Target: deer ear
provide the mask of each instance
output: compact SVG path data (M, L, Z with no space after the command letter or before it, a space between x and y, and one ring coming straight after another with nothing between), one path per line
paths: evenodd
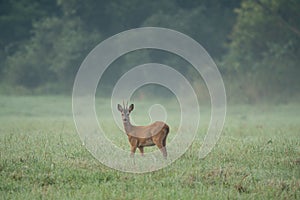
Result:
M123 110L122 106L121 106L119 103L117 107L120 112L124 111Z
M134 104L131 104L129 108L129 112L131 112L134 108Z

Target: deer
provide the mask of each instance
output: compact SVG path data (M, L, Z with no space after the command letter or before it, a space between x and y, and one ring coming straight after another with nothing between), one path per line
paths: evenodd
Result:
M125 131L128 137L129 143L131 148L131 152L130 157L134 157L137 147L142 155L140 156L144 156L144 147L154 146L156 145L160 150L164 158L167 159L166 140L170 129L168 125L165 123L161 121L157 121L147 126L135 126L131 124L129 114L130 116L130 114L134 108L134 104L131 104L128 109L128 101L125 107L124 101L123 103L123 107L119 104L118 103L117 108L121 113L122 119Z

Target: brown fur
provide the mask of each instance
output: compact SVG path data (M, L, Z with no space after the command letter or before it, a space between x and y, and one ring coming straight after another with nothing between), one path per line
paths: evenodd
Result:
M134 156L135 152L137 148L140 150L142 157L144 154L144 147L156 145L161 151L163 155L164 158L167 158L166 142L167 136L169 132L169 126L163 122L157 121L150 125L146 126L135 126L131 125L129 118L129 114L133 109L133 105L132 103L128 110L124 105L124 109L119 105L118 104L118 109L122 114L124 127L131 147L131 156Z

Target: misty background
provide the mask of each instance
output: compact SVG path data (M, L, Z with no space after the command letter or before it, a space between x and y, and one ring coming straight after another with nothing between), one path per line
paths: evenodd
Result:
M102 41L119 32L134 28L152 26L170 28L181 32L191 37L201 44L215 61L223 77L229 102L240 102L253 104L263 101L278 103L285 103L299 100L300 82L300 0L229 0L225 1L213 0L163 0L159 1L133 0L126 1L118 0L87 0L83 1L77 0L0 0L0 94L9 95L71 94L74 79L82 61L93 48ZM155 62L171 66L185 75L197 92L199 98L208 98L207 89L200 76L188 62L171 53L155 50L140 50L123 56L114 62L105 73L100 85L98 93L102 95L110 95L114 85L121 76L132 67L149 62ZM170 96L167 89L150 87L145 90L137 91L141 99L153 94Z

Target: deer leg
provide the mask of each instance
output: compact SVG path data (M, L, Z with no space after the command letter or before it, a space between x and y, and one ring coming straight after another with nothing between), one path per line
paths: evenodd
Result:
M163 140L163 144L162 144L165 148L166 144L166 138L167 138L166 136Z
M163 151L162 149L164 157L167 158L167 154L166 143L166 136L163 140L163 148L162 146Z
M165 145L166 145L166 137L163 138L161 137L157 138L156 137L153 141L160 150L162 153L164 158L166 159L167 157L167 153Z
M165 146L160 149L162 153L164 158L167 159L167 151Z
M130 156L133 157L134 157L135 151L136 153L136 148L138 147L134 146L131 146L131 152Z
M167 157L167 152L166 147L161 144L157 144L158 147L162 153L164 158L166 159Z
M130 156L133 157L134 157L134 155L136 151L136 149L138 145L138 143L137 139L133 138L132 138L130 139L129 140L130 145L131 149L131 153Z
M143 155L144 157L144 147L138 147L140 151L142 157Z

